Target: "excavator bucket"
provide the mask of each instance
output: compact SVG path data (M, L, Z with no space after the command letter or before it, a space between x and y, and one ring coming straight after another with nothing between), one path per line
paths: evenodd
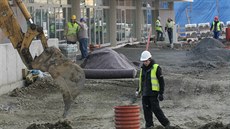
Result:
M37 57L35 59L32 63L32 68L34 69L38 69L42 71L49 72L54 80L55 84L59 87L62 93L63 96L64 106L65 104L63 116L65 118L68 114L70 110L71 105L76 97L77 97L82 89L85 82L85 75L83 69L78 65L74 63L63 55L58 48L52 47L48 47Z

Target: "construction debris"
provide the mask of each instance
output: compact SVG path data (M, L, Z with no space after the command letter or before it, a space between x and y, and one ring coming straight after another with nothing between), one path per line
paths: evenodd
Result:
M193 48L189 54L193 56L192 58L193 60L214 61L229 62L230 60L230 52L229 50L224 48L226 46L220 42L221 41L211 38L206 38L204 39L203 39L198 43L196 47Z
M72 128L69 121L58 121L57 123L53 124L49 123L41 124L35 124L35 123L30 125L30 126L25 129L72 129Z

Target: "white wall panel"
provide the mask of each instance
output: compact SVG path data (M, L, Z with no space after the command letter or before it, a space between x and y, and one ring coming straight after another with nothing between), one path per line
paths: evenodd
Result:
M17 51L17 50L14 49L11 43L6 43L4 44L0 44L0 94L3 94L8 92L12 90L17 87L21 87L23 83L22 82L22 69L26 68L21 59ZM36 53L38 55L42 53L43 49L40 41L34 40L36 41L33 41L30 47L30 51L31 51L33 57L34 57ZM54 46L58 48L58 39L52 39L48 40L48 46Z

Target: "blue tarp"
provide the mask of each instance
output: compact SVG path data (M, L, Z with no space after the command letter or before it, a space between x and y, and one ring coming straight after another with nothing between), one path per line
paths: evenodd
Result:
M174 6L175 12L175 18L176 24L181 25L179 26L184 26L185 24L189 24L188 21L188 16L190 19L190 24L207 23L207 22L211 23L214 19L215 16L219 16L219 20L224 22L225 25L226 23L226 21L230 21L230 0L194 0L194 2L175 2ZM186 14L186 7L187 9L187 16Z

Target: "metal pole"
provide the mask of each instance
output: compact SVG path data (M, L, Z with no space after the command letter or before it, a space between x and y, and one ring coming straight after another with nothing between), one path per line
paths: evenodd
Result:
M216 3L217 15L219 18L219 0L216 0Z

